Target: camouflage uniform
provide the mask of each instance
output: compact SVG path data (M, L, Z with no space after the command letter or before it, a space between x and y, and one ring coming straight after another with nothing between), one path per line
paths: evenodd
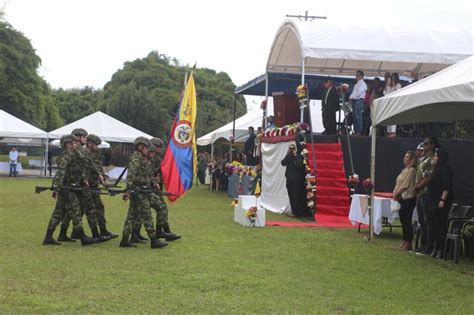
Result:
M84 147L80 146L75 150L76 164L78 165L76 166L81 168L84 174L84 178L88 181L92 178L98 179L99 171L94 163L90 154ZM97 220L95 210L95 206L92 194L86 191L79 195L80 206L82 214L85 214L90 228L93 233L97 228ZM68 226L71 219L67 214L63 219L62 228L66 230ZM93 236L96 237L97 235Z
M81 193L68 191L59 191L55 208L52 214L47 228L54 230L61 221L66 215L72 220L74 229L82 228L82 216L79 199ZM72 184L83 184L84 180L84 174L80 168L79 168L73 152L65 150L57 157L57 162L58 170L52 186L60 189L64 186L68 186Z
M125 222L123 231L124 237L128 237L136 226L141 226L143 223L150 238L155 238L155 230L153 226L153 219L151 214L149 198L148 194L144 194L132 193L130 197L130 203L127 216ZM135 152L131 157L128 166L128 172L126 182L126 191L131 192L145 188L150 188L150 184L152 180L152 176L150 168L146 160L139 152Z
M100 229L102 230L106 229L105 207L103 203L99 194L90 194L94 205L97 222ZM102 158L99 152L90 152L91 157L97 171L104 177L105 177L102 167ZM91 176L89 179L89 186L92 188L99 188L99 182L98 177Z

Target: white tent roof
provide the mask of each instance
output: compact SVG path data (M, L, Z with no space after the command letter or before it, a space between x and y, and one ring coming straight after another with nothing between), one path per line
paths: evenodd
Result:
M375 100L372 112L372 120L374 125L386 125L403 123L434 122L462 120L474 120L474 55L460 62L428 77L379 99Z
M8 142L20 143L27 142L36 142L34 141L22 141L18 139L46 139L48 134L44 131L32 125L27 123L20 119L0 109L0 138L7 138L10 140Z
M275 37L269 56L267 64L267 72L301 73L303 58L305 61L304 72L335 75L354 75L356 70L363 70L367 76L382 76L386 72L397 72L401 75L413 76L431 74L457 62L473 54L473 37L471 31L414 29L405 27L396 28L376 26L351 26L333 25L326 21L305 22L301 21L286 20L280 27Z
M73 129L78 128L83 128L89 133L98 135L103 141L131 143L139 136L143 136L147 138L151 138L153 137L136 129L102 112L99 111L69 124L53 131L48 134L50 138L59 138L66 134L70 134Z
M235 121L235 142L243 142L247 139L248 135L248 127L252 126L256 129L262 125L262 120L263 114L261 109L258 108L250 111ZM232 138L233 122L231 122L197 139L197 145L203 146L208 145L216 141L220 138L224 138L230 142L231 136Z
M100 145L98 147L102 149L103 148L110 148L110 144L108 142L104 141L102 141ZM56 147L60 147L60 140L58 139L52 141L51 140L50 145Z

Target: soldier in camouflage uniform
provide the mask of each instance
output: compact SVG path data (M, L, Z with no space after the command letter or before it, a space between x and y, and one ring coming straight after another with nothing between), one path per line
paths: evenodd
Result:
M100 235L113 239L119 236L108 231L106 227L105 208L103 203L99 194L90 194L94 205L96 217L100 231ZM87 142L86 147L89 153L92 158L92 162L95 164L95 168L99 171L104 180L106 176L103 171L102 164L102 157L100 154L98 146L101 144L101 140L99 136L90 133L87 137ZM90 176L88 181L90 188L98 189L100 184L99 177L94 176Z
M82 169L85 174L86 182L87 186L91 178L96 179L103 184L104 180L100 173L101 172L93 161L92 157L89 152L84 146L87 141L87 131L81 128L76 128L70 133L78 139L79 145L75 147L75 151L77 163ZM102 242L110 240L112 236L105 235L101 235L98 230L98 225L95 210L95 206L92 198L92 193L86 191L80 195L80 202L82 214L85 214L94 240L98 242ZM62 226L62 230L67 230L67 228L71 219L66 215L63 220ZM70 237L76 240L77 236L74 232Z
M137 247L130 243L130 237L135 226L143 222L151 243L151 248L160 248L169 244L161 241L156 237L156 232L153 225L153 220L150 208L149 197L147 193L139 193L144 189L151 189L150 184L152 180L152 176L147 157L150 145L150 141L143 137L138 137L134 142L136 151L132 155L128 163L128 172L126 182L126 194L123 195L125 200L130 199L130 203L127 216L124 224L123 235L119 247Z
M70 218L72 219L74 229L78 235L82 245L88 245L93 244L93 240L85 236L82 224L82 218L80 205L80 201L82 192L78 191L64 190L68 187L83 187L85 183L85 176L78 164L74 152L73 143L74 137L70 135L66 135L61 138L60 143L64 150L57 159L58 170L53 182L54 191L52 196L57 199L56 206L51 216L44 241L42 245L59 245L61 244L53 239L54 230L64 217L66 209Z
M157 220L156 229L158 238L163 238L167 241L173 241L181 238L181 236L171 232L168 221L168 210L167 205L162 195L153 192L150 196L150 204L152 208L156 210L157 216L156 222ZM149 154L150 156L150 161L155 182L159 184L159 188L163 188L162 184L161 167L161 162L160 151L164 146L164 142L159 138L152 138L151 143L155 146L155 150L150 150Z

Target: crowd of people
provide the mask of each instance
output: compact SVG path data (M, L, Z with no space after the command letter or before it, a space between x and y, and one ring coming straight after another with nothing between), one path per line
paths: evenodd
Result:
M369 135L371 126L370 111L374 101L376 99L389 94L402 88L400 81L399 74L395 72L391 73L387 72L384 77L383 83L380 78L375 77L368 85L364 79L365 73L359 69L356 73L356 82L351 93L348 98L351 104L351 111L348 116L348 124L353 126L353 134L358 135ZM340 109L340 97L338 89L335 87L332 79L326 79L323 83L323 90L321 104L323 125L325 129L323 132L324 135L336 135L337 131L336 114ZM388 137L396 137L397 126L393 125L386 127L386 133Z
M107 178L103 171L102 162L98 147L101 143L101 139L97 135L89 134L82 128L73 129L72 134L63 136L60 141L60 145L63 149L62 153L57 157L57 172L52 184L53 196L56 200L56 204L49 221L43 245L59 245L63 242L71 242L79 239L82 245L90 245L95 243L108 241L119 236L107 230L107 222L105 216L105 208L100 196L101 189L110 189L111 184L106 182ZM124 225L120 247L136 247L135 243L142 243L148 240L140 234L141 227L144 226L150 240L151 248L160 248L169 244L161 240L172 241L181 238L176 234L171 232L168 220L168 209L161 193L161 175L160 171L161 163L160 151L164 144L160 138L154 138L150 140L139 136L134 142L135 150L127 165L128 171L125 189L119 191L124 200L130 200L128 211ZM82 219L85 214L93 237L86 236L82 223ZM59 223L61 227L57 242L53 237L53 234ZM156 229L153 223L151 208L156 209ZM73 226L71 237L66 234L71 221Z
M453 173L449 164L449 155L447 151L441 149L436 137L428 137L417 147L416 151L407 151L403 159L404 168L396 180L396 184L393 193L393 200L398 201L401 207L399 213L403 234L403 242L399 248L406 251L412 251L413 232L412 217L416 206L420 231L420 246L414 251L419 255L430 255L435 258L443 258L443 254L448 221L448 214L453 203Z
M249 136L244 145L243 152L234 151L214 155L211 160L211 157L208 152L199 153L197 161L197 173L198 179L201 184L211 184L213 189L217 191L227 191L229 178L232 175L226 166L235 162L247 166L256 166L261 164L261 140L263 137L263 131L260 126L255 133L254 127L249 127L248 132Z

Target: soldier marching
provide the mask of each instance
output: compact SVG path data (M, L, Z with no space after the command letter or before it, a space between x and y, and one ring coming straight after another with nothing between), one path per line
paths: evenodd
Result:
M135 243L143 243L148 240L139 234L142 224L150 240L150 248L163 248L169 243L159 240L174 241L182 237L170 231L168 219L168 209L163 197L160 172L161 163L160 150L164 145L163 141L158 138L149 139L139 136L134 142L135 151L130 158L127 166L128 170L125 190L113 190L106 181L107 177L102 168L102 161L98 147L101 143L100 136L89 134L83 128L77 128L72 131L71 135L64 135L59 142L64 151L57 157L58 170L51 187L37 187L37 192L47 189L53 190L53 196L56 200L56 205L50 218L43 245L59 245L63 242L74 242L77 238L83 246L108 241L118 236L108 230L104 205L99 194L107 194L100 189L110 189L111 196L118 192L123 193L123 199L129 201L128 213L125 219L120 247L136 247ZM86 236L82 223L82 218L85 214L93 237ZM61 227L57 242L53 237L56 228L61 222ZM71 221L73 226L71 237L67 237L67 231ZM156 212L156 227L153 223L152 207Z

